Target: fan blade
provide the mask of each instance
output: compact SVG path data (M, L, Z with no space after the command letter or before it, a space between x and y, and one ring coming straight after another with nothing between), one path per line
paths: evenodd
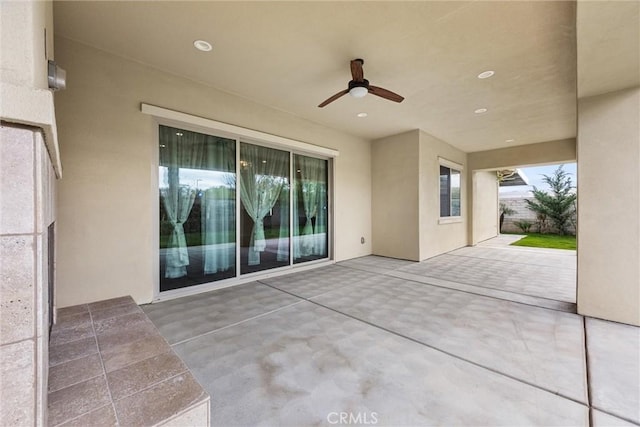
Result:
M357 82L362 82L364 78L363 75L363 60L361 59L355 59L351 61L350 65L351 67L352 79Z
M336 100L342 96L348 93L350 91L347 89L344 90L334 95L317 106L320 108L321 108L332 102Z
M392 101L400 103L405 98L397 94L386 89L370 85L369 88L369 93Z

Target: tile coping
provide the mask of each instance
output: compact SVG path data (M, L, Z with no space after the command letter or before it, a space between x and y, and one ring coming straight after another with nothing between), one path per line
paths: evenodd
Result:
M108 419L114 421L115 425L163 425L190 411L207 405L207 414L210 397L194 377L187 366L173 350L146 315L129 295L112 299L58 309L57 320L51 331L49 367L49 390L48 425L53 426L85 424L97 416L104 422Z

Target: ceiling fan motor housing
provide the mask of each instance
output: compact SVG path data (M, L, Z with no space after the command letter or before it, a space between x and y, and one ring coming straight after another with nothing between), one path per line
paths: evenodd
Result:
M369 87L369 82L367 79L363 79L363 81L357 81L353 80L349 81L348 85L348 89L350 90L356 87L364 87L368 89Z

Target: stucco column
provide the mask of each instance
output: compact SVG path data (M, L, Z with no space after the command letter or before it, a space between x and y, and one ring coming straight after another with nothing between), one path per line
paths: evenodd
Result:
M578 105L578 135L577 142L579 191L578 204L578 273L577 278L578 312L584 315L636 325L640 325L640 114L640 88L636 88L580 99Z

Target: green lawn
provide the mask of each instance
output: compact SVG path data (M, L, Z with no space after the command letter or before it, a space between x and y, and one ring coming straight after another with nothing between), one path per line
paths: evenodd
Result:
M511 244L511 245L518 246L534 247L559 249L576 250L576 237L569 235L564 236L560 235L530 233L525 237Z

